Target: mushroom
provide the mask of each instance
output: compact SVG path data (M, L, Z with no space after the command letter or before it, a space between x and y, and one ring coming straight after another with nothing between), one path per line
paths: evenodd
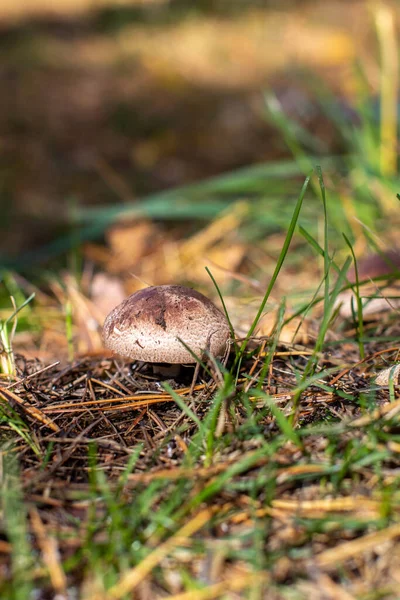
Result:
M223 313L207 298L196 290L178 285L163 285L145 288L131 295L111 311L105 321L103 329L103 339L105 347L122 356L134 360L151 363L166 363L171 365L195 364L196 360L191 353L200 358L205 350L215 357L221 356L226 352L227 344L230 334L229 324ZM172 372L158 369L158 373L165 374Z

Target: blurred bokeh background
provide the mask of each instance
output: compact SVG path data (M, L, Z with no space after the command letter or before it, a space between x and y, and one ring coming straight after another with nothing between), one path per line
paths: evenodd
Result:
M281 134L267 121L262 92L273 89L290 117L301 120L304 127L320 135L329 153L342 150L339 139L311 90L310 70L343 102L343 110L350 110L355 87L354 74L355 60L362 61L373 83L377 85L376 42L369 3L360 1L338 0L315 1L169 0L14 0L0 4L0 126L2 230L0 252L8 258L42 246L65 231L69 216L77 206L109 205L132 201L158 191L196 181L243 166L290 156Z

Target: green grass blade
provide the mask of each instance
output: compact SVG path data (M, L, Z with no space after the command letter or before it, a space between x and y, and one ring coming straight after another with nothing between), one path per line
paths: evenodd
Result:
M291 421L287 418L283 412L276 404L273 398L258 389L254 390L251 390L251 394L259 398L263 399L266 404L275 418L276 422L282 433L286 438L302 449L303 447L303 443L301 439L295 430L293 425Z
M1 506L5 531L12 548L11 560L12 568L12 587L7 597L11 600L26 600L34 596L34 584L32 576L32 570L34 566L34 554L29 541L27 523L27 512L23 502L23 496L15 457L8 448L2 455L2 484L0 492Z
M235 369L240 363L250 339L253 334L265 308L268 299L273 288L289 249L290 244L294 234L305 195L311 177L310 173L306 178L299 196L297 200L290 224L286 235L284 243L271 279L258 311L248 332L237 353L233 369Z
M352 288L355 294L357 307L357 319L355 319L355 327L357 332L356 336L359 347L360 357L363 360L365 356L365 349L362 340L364 336L363 306L361 297L360 292L360 285L357 260L354 251L353 247L350 241L347 236L343 233L345 241L349 248L353 258L354 267L355 271L355 284L353 288Z
M163 382L163 387L171 396L179 407L186 415L192 421L197 425L202 436L205 437L206 433L206 429L201 421L198 417L190 408L179 394L178 395L167 382Z

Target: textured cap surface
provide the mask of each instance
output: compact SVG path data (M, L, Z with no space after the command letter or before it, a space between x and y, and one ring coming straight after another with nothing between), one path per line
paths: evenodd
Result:
M207 348L213 356L221 356L225 351L230 332L226 317L208 298L193 289L177 285L165 285L148 287L129 296L110 313L105 321L103 329L103 339L106 347L116 353L129 358L146 362L175 363L194 363L195 359L177 338L181 339L199 358Z

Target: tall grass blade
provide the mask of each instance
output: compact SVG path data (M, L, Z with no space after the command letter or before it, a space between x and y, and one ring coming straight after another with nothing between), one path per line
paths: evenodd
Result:
M345 234L343 234L344 239L350 250L353 258L355 273L355 284L353 288L352 288L355 294L356 299L357 311L357 318L355 321L356 330L357 332L356 337L358 342L360 354L360 358L363 359L365 356L365 350L364 345L362 340L364 336L363 306L361 297L360 292L360 285L357 261L352 244Z
M271 279L258 311L250 327L248 332L237 353L233 369L234 369L239 365L241 361L249 341L255 330L264 310L269 297L274 286L286 256L295 231L301 209L305 194L311 177L311 172L306 178L300 194L296 203L292 218L288 228L284 243Z

